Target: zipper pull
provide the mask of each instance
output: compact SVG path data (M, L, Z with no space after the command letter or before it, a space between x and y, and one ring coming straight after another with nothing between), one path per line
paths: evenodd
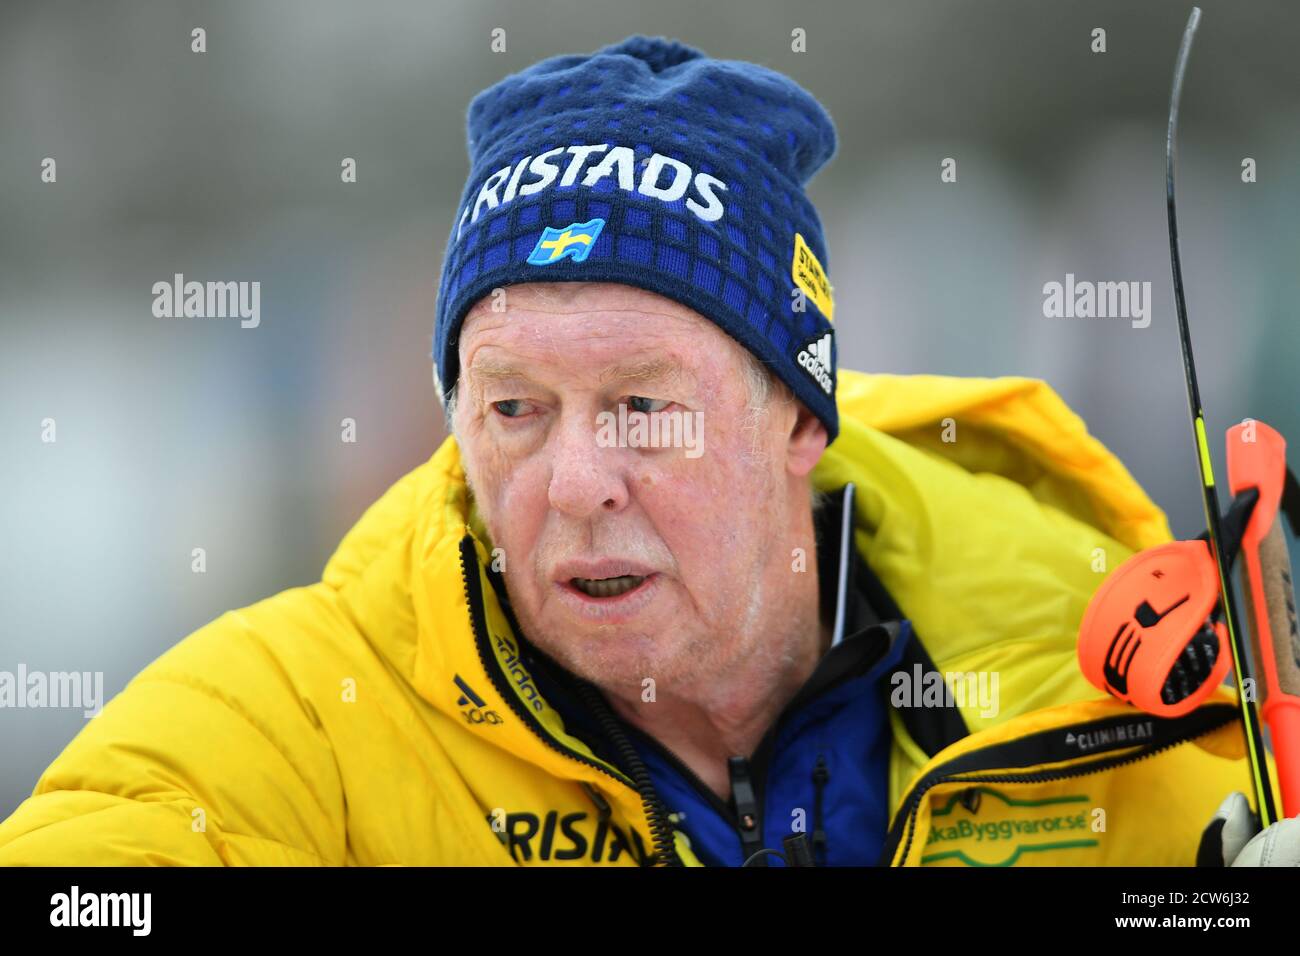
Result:
M609 820L612 814L612 809L610 804L596 788L588 782L582 780L581 785L585 790L597 809L598 815L598 820L602 822Z
M732 795L742 844L744 860L748 860L752 854L763 848L762 838L757 801L751 777L748 760L740 756L729 757L728 764ZM766 855L756 860L754 865L767 866Z

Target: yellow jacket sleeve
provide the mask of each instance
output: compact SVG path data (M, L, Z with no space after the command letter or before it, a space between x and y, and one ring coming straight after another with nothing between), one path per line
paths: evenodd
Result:
M344 801L331 747L309 705L299 697L288 667L267 635L249 620L273 615L282 636L294 629L295 612L313 603L301 588L221 617L184 640L143 671L85 727L39 779L34 792L0 828L0 865L316 865L344 863L346 850Z

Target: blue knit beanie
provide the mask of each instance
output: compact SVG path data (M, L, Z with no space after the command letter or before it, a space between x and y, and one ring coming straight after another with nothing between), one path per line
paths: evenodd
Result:
M837 434L836 363L827 254L819 217L802 189L836 150L836 132L827 111L808 93L784 75L747 62L715 60L674 40L636 36L592 54L551 57L505 79L473 98L467 115L470 173L444 257L434 338L435 370L444 399L457 379L459 330L468 308L495 288L531 281L614 281L660 293L709 318L767 365L826 426L832 441Z

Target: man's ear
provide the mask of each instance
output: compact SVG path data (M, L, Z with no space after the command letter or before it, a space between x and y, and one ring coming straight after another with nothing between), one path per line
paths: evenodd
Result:
M797 414L790 434L787 451L787 466L791 474L800 477L810 474L828 445L828 433L824 424L801 403L796 401Z

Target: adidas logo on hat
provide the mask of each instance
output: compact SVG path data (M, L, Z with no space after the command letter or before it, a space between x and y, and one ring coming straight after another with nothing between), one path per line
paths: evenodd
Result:
M797 362L818 384L828 396L833 394L832 336L834 331L828 331L820 337L810 341L800 348L796 357Z

